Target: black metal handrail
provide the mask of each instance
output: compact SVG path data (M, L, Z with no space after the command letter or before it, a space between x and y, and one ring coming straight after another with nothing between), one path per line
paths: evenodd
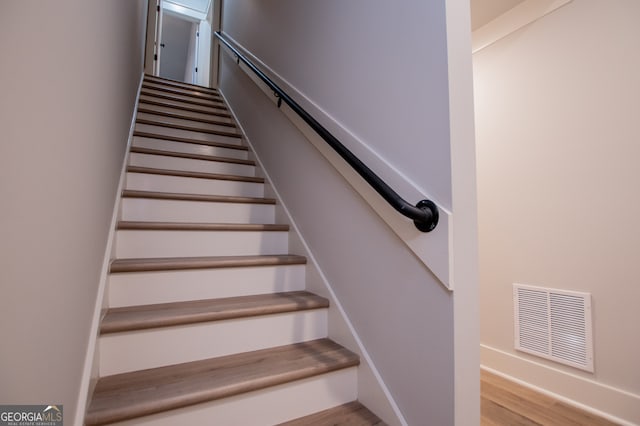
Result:
M423 232L429 232L435 228L439 219L439 212L436 204L427 199L419 201L415 206L406 201L359 159L305 110L299 105L268 77L226 40L219 31L215 33L216 37L234 53L237 63L241 61L245 64L271 89L278 100L278 108L283 101L299 116L320 136L380 195L397 211L403 215L413 220L416 227Z

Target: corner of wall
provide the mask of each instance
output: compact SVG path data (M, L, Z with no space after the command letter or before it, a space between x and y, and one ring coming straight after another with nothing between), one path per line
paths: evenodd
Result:
M481 345L481 368L564 402L571 405L624 426L631 426L640 424L640 396L560 369L535 361L485 345Z
M132 115L129 133L122 164L120 177L116 192L115 201L100 274L100 280L91 325L90 337L88 342L79 391L75 416L75 426L83 426L87 404L95 387L99 373L98 369L99 361L98 339L100 322L107 307L107 286L109 266L114 254L115 247L116 225L120 215L121 194L124 187L126 176L126 166L128 161L130 148L132 142L136 116L144 74L143 70L140 77Z

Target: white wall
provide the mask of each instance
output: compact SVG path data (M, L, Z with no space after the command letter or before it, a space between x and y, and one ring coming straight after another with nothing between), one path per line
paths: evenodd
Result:
M2 201L0 212L0 342L0 399L1 403L44 404L64 404L65 424L72 424L80 383L110 221L138 83L142 73L147 1L108 1L61 0L55 2L21 1L3 1L0 16L0 49L2 53L0 111L0 194Z
M483 364L579 402L627 420L640 424L640 340L638 336L640 288L637 284L640 268L638 257L640 242L640 167L640 48L639 3L634 0L603 1L576 0L474 55L478 164L481 288L481 339L483 346ZM512 286L514 282L589 292L593 302L595 353L595 374L586 373L514 351Z
M237 0L223 3L222 29L279 75L295 94L328 127L336 127L348 148L356 147L349 133L394 165L406 178L451 210L452 206L448 62L445 3L411 1L392 5L381 1L317 2ZM345 181L237 67L232 57L222 54L220 86L243 125L260 158L360 336L409 425L454 425L454 325L473 330L476 319L462 318L454 324L454 298L392 232ZM470 43L467 39L468 76L467 99L469 126L472 121L470 78ZM474 400L459 409L468 411L469 424L478 423L477 406ZM478 367L473 348L470 353L472 369ZM475 236L468 234L469 247L474 247ZM472 395L477 385L474 379L469 387ZM467 15L462 34L470 27ZM473 174L466 184L474 188ZM473 146L472 135L464 143ZM471 346L477 349L477 340L471 339ZM456 2L468 9L469 2ZM468 311L475 313L472 301Z

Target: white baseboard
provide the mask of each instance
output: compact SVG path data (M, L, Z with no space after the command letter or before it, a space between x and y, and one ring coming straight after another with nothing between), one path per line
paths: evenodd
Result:
M119 218L121 193L125 183L126 167L129 155L129 149L132 143L137 111L144 74L141 73L131 120L129 133L116 194L108 236L100 275L100 279L94 311L80 385L74 423L77 426L83 426L87 404L98 376L98 358L97 343L99 335L99 326L107 298L105 294L116 229L116 224Z
M564 371L485 345L481 345L481 368L556 399L624 426L640 425L640 396L599 382Z

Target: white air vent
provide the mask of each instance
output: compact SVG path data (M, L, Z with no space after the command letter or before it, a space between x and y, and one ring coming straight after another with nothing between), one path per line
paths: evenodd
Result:
M515 349L574 367L592 372L594 371L591 313L591 301L590 294L514 284L515 344Z

